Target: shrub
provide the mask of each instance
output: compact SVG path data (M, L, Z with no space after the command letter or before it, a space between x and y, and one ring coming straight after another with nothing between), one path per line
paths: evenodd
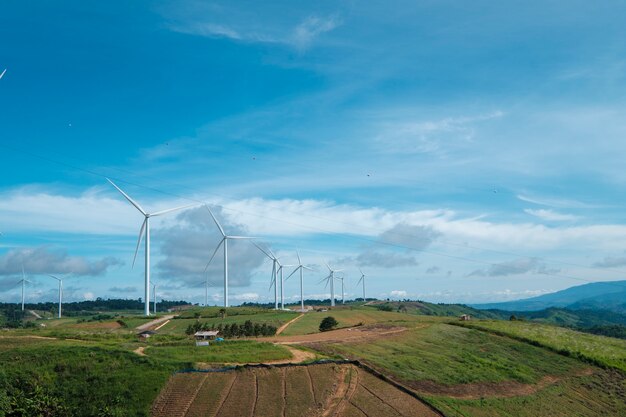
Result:
M336 327L338 323L334 317L330 316L323 319L320 324L319 329L322 332L331 330Z

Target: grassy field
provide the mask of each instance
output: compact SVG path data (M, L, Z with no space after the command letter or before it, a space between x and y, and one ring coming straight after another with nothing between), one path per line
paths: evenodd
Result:
M42 415L67 416L146 416L151 403L171 374L180 364L159 362L147 357L141 357L129 351L87 343L63 340L24 338L1 338L0 343L0 407L0 414L32 416Z
M320 347L325 352L365 360L379 369L391 373L397 378L411 384L415 381L428 381L448 385L482 382L516 381L524 383L535 383L545 374L563 375L583 366L579 362L556 354L541 348L476 330L468 329L436 322L423 324L398 335L359 343L335 343Z
M188 362L187 368L192 367L193 363L199 362L216 364L231 363L256 363L266 361L271 361L290 358L291 354L285 347L268 343L263 343L251 341L246 341L229 340L222 342L212 342L210 346L196 347L194 343L187 341L168 344L157 344L149 346L145 349L145 353L152 358L165 361Z
M283 333L283 335L295 335L316 333L319 332L319 325L323 318L330 316L334 317L339 323L338 328L354 326L360 324L389 323L400 325L417 322L421 319L414 315L400 313L380 311L367 308L344 309L338 308L324 312L311 312L306 314L288 327Z
M541 345L570 356L578 357L601 366L610 367L626 371L626 340L587 334L556 326L518 321L506 321L487 320L465 323L465 326L509 336Z

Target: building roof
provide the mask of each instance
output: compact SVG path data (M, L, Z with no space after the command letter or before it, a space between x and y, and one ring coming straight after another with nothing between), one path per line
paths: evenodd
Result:
M216 335L220 332L218 331L199 331L195 333L194 336L205 336L203 337L210 336L218 336Z

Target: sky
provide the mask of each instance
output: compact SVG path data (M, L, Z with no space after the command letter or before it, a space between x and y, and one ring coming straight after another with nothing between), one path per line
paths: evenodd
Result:
M328 298L329 290L320 282L328 273L325 263L344 270L347 299L361 296L359 267L366 275L367 297L472 303L525 298L589 282L622 280L626 275L626 173L623 162L626 151L626 3L617 0L597 4L581 1L318 1L133 1L85 2L13 1L2 5L0 25L0 99L0 302L19 302L23 264L28 302L55 300L57 283L46 274L63 275L66 301L102 298L139 298L143 296L143 247L131 265L143 216L105 180L110 178L149 212L195 203L194 207L152 219L151 272L160 298L204 302L206 281L209 285L209 304L222 304L222 252L204 270L221 236L204 205L210 207L228 234L250 235L288 264L297 263L296 250L314 271L304 272L305 298ZM230 303L274 301L270 286L271 262L247 239L229 245ZM299 299L299 281L293 277L284 284L287 301Z

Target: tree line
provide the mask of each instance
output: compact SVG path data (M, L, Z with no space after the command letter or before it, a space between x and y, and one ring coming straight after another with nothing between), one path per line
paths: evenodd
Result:
M221 322L216 326L214 323L210 324L206 322L202 322L198 321L188 326L186 330L186 335L192 335L199 331L219 331L218 336L226 338L247 337L272 336L276 334L277 329L275 326L264 323L254 323L248 320L241 325L235 323L223 325Z

